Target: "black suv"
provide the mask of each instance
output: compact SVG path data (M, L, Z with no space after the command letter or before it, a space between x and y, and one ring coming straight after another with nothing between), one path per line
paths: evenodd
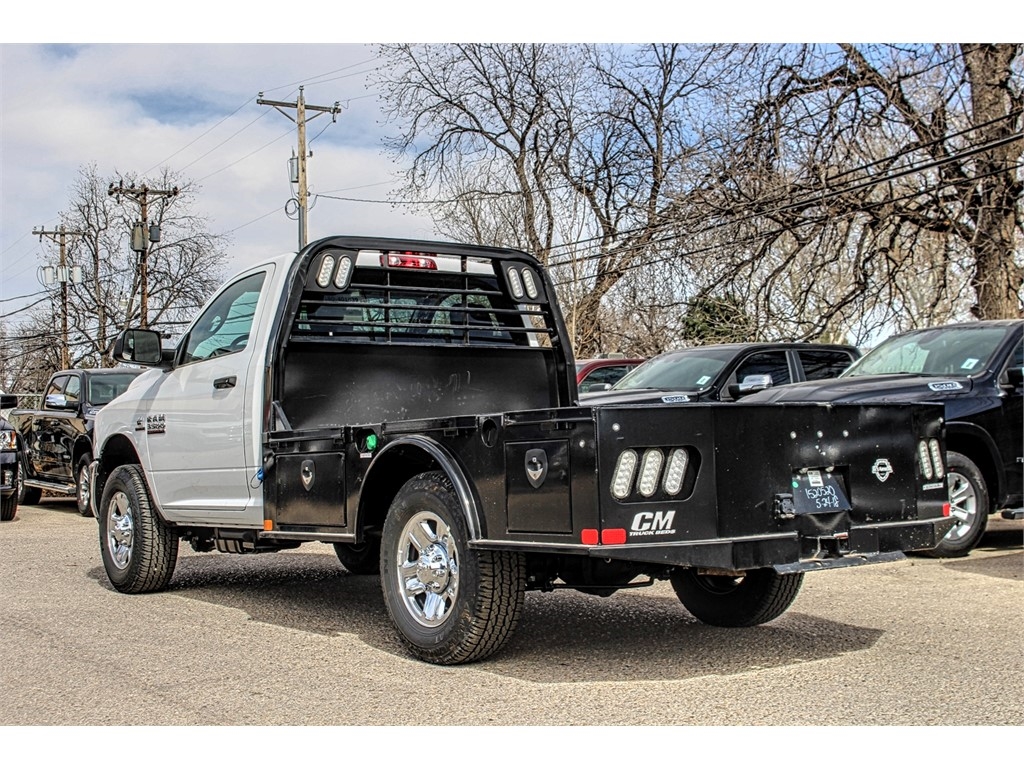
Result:
M945 467L921 455L922 484L947 482L952 514L959 521L931 554L943 557L963 556L975 547L985 530L989 514L1000 511L1008 519L1024 519L1024 432L1022 368L1024 364L1024 320L999 320L960 323L900 333L876 347L834 381L791 385L752 396L754 401L783 403L801 401L826 402L914 401L943 402L946 415L946 446ZM930 449L922 444L922 454Z
M811 381L836 377L861 356L859 350L853 346L796 342L746 343L708 345L671 351L652 358L627 374L608 390L581 394L581 403L589 405L601 402L652 403L673 403L703 401L734 401L763 389L793 382Z

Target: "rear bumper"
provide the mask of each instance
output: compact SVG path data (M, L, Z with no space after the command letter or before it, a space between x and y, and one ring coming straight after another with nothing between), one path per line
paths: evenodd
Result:
M808 536L795 533L667 544L659 546L631 545L592 548L589 555L679 566L702 567L738 571L769 567L781 572L797 572L827 569L897 559L905 552L934 549L955 522L950 517L922 521L918 520L852 526L848 532L821 536Z
M786 573L820 570L900 560L905 552L934 549L956 521L944 516L936 519L903 521L852 526L848 532L819 536L809 536L791 532L754 536L677 542L590 546L580 545L562 546L478 539L470 545L477 549L485 549L544 553L574 554L598 558L671 567L692 567L738 571L767 568Z

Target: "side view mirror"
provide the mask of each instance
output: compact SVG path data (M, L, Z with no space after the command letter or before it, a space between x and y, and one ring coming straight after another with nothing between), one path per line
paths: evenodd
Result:
M75 401L68 401L64 394L54 393L56 394L49 394L45 396L45 408L57 410L75 410L79 404Z
M772 377L768 374L760 374L756 375L748 375L738 384L731 384L728 389L730 395L735 399L739 399L743 396L769 388L773 385Z
M0 410L4 410L16 408L18 400L17 396L12 394L0 395Z
M159 366L164 362L161 344L161 336L159 332L147 329L128 329L121 333L116 342L113 351L113 358L121 362L145 366Z

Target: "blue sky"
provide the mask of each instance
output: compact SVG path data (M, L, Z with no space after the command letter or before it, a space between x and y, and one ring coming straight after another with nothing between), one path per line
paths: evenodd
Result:
M384 200L395 187L395 166L381 147L382 130L375 95L364 79L377 63L372 46L357 43L336 45L176 44L56 46L3 43L0 47L0 114L2 118L0 169L0 315L23 304L13 298L38 291L37 266L49 260L32 227L54 228L69 202L69 188L83 166L93 164L113 182L117 171L155 174L165 165L180 171L201 186L195 209L210 218L213 232L229 234L231 266L243 267L260 258L295 248L298 225L284 214L284 204L294 194L287 178L287 162L297 145L295 124L275 109L257 104L257 96L293 103L302 84L307 104L343 106L334 124L325 114L307 124L312 154L308 168L311 191L353 198L348 201L320 198L314 202L309 219L310 238L333 233L432 236L429 220L384 204L354 200Z

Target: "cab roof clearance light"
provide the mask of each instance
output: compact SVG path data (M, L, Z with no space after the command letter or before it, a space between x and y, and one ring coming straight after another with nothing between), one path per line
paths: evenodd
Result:
M526 295L531 299L537 300L539 293L537 279L532 270L528 269L524 269L522 272L522 281L525 288Z
M316 279L317 285L322 288L327 288L330 283L336 262L334 256L327 254L323 257Z
M348 256L342 256L338 262L338 268L334 278L334 286L340 290L344 290L347 288L351 278L353 267L353 260Z
M639 493L643 496L649 498L656 492L661 471L664 460L664 455L661 450L655 448L647 450L644 454L638 487Z
M638 461L638 453L628 448L620 454L617 461L612 480L611 492L614 497L621 500L629 496L631 490L634 475Z
M383 253L380 258L381 266L392 268L399 268L433 270L437 270L437 266L436 262L432 257L436 254L430 254L408 251L389 251Z
M514 267L510 266L506 272L508 279L509 287L514 298L520 300L525 297L525 293L523 283L518 270Z

